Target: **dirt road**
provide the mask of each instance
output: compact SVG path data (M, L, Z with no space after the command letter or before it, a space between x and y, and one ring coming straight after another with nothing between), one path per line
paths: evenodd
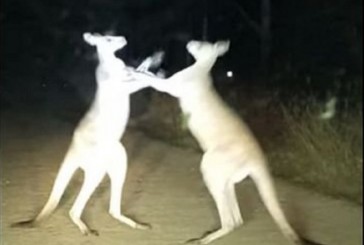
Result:
M101 185L93 195L84 212L84 220L93 228L99 230L100 236L82 236L68 216L68 212L79 190L83 178L82 173L76 173L64 196L60 205L54 214L37 228L30 229L8 228L12 222L29 218L39 211L47 199L60 163L67 148L74 125L46 117L41 117L27 113L3 112L1 119L1 245L21 245L25 244L80 245L165 245L180 244L188 239L200 236L204 232L215 228L219 225L216 209L202 181L199 171L199 161L202 155L195 151L177 148L162 142L150 139L139 132L128 129L123 141L129 154L129 169L121 208L125 214L152 225L154 229L147 231L134 230L124 225L120 224L107 213L109 198L109 181L106 177ZM277 186L281 202L292 223L307 237L328 245L362 245L362 207L343 201L332 199L298 187L292 186L285 182L277 180ZM236 186L245 224L227 236L212 244L216 245L288 245L262 204L251 181L247 180Z

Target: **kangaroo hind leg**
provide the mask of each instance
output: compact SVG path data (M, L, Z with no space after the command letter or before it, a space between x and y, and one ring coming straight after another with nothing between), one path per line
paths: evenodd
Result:
M194 244L207 244L231 232L235 228L241 224L242 224L242 219L235 194L234 183L235 182L231 181L228 172L222 171L219 166L222 166L221 160L223 159L215 154L205 154L201 164L201 169L203 176L204 181L209 191L215 202L216 206L218 210L221 226L218 230L206 235L199 239L193 239L188 241ZM219 164L215 161L220 161Z
M241 214L235 189L235 184L231 183L229 183L226 190L227 201L233 217L234 221L234 226L237 227L243 224L243 219Z
M125 149L120 143L114 150L112 154L112 158L109 164L108 174L110 178L111 187L111 191L109 212L112 217L116 219L120 222L126 224L131 227L137 229L148 229L152 227L148 226L150 225L138 223L130 218L126 216L121 213L121 204L123 188L126 176L127 168L127 155Z
M95 169L89 168L84 169L84 181L79 194L69 213L72 220L80 230L82 234L87 235L89 234L98 235L98 232L95 230L89 229L87 225L81 220L81 216L84 209L90 197L96 188L100 183L105 175L105 171L101 168L100 169L94 168ZM95 163L94 167L95 166L103 163Z
M227 193L227 185L219 185L221 186L208 184L206 183L210 193L214 200L218 211L220 220L221 226L220 228L198 239L192 239L187 242L194 244L207 244L227 234L233 230L235 226L235 222L234 215L232 210L229 206L229 197Z

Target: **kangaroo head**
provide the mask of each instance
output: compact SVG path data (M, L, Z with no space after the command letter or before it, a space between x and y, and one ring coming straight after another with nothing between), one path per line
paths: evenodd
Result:
M99 35L101 34L95 33L94 34L88 33L84 33L83 36L84 40L89 44L98 48L104 51L114 52L126 46L127 42L125 37L121 36Z
M204 90L211 85L211 81L208 75L217 58L227 52L230 45L230 41L219 41L215 43L212 43L200 41L189 41L186 47L187 51L195 58L196 62L192 65L176 73L168 79L170 81L163 82L159 81L155 81L151 86L160 91L166 92L167 93L174 97L180 98L190 98L192 95L197 94Z
M195 58L196 62L210 62L214 63L217 58L218 57L223 55L229 50L230 42L231 41L217 41L216 43L212 43L201 41L197 41L193 40L193 41L188 42L186 47L189 53Z
M211 80L207 77L217 58L221 56L227 52L229 48L230 42L228 41L219 41L215 43L211 43L203 41L189 41L186 47L187 51L196 59L195 65L191 65L191 69L186 68L187 74L186 79L179 79L179 83L175 83L175 87L178 91L179 97L188 97L195 93L199 93L204 90L211 85ZM183 74L183 71L180 73Z

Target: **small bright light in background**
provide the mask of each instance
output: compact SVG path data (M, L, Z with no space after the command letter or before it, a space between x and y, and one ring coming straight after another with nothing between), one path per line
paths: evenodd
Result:
M226 76L230 78L233 77L233 72L231 71L227 71Z

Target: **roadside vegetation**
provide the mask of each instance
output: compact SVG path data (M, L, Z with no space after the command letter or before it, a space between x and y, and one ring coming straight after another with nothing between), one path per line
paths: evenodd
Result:
M342 97L336 97L332 94L328 96L319 96L313 92L309 95L303 96L299 93L289 92L281 90L268 90L240 88L219 91L225 101L237 111L250 127L261 144L269 160L271 171L277 176L326 194L362 204L363 142L363 123L361 86L362 82L358 80L350 92ZM136 125L149 135L182 147L189 147L199 151L199 147L186 128L186 123L175 99L163 94L153 93L149 111L137 121ZM323 118L324 114L329 112L328 104L333 97L336 101L332 115L328 118Z

